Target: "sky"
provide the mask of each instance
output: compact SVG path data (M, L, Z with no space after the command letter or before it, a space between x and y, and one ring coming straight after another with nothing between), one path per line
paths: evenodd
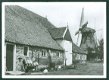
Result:
M59 2L49 3L51 2L46 3L48 2L42 3L35 2L33 3L26 3L18 4L21 6L29 10L30 10L35 13L40 15L41 16L46 17L51 23L57 27L64 27L68 25L69 31L70 29L71 36L73 40L74 43L77 43L77 36L75 36L76 31L79 29L80 21L81 16L82 8L84 8L84 18L85 20L83 21L88 21L88 25L87 26L96 30L96 34L95 34L98 40L99 39L100 39L104 37L103 32L104 34L104 28L106 28L106 3L104 2L62 2L64 3ZM78 46L81 40L81 34L79 37Z

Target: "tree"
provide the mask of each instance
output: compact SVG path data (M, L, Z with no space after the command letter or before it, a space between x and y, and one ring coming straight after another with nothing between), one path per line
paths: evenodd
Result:
M104 40L102 39L99 40L99 45L97 46L96 51L98 59L102 59L101 60L103 59L104 49Z
M99 58L102 59L103 59L104 49L104 45L103 47L104 43L104 40L102 38L99 42L98 51L99 49L98 53L99 51Z

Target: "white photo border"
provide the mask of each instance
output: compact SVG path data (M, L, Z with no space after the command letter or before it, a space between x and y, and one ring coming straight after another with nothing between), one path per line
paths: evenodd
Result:
M5 60L6 58L4 52L5 54L5 47L4 49L5 41L5 5L12 5L25 4L23 3L28 4L44 4L42 5L47 4L51 4L49 5L56 4L71 4L72 2L6 2L2 2L2 78L106 78L107 72L106 74L107 69L106 71L107 67L107 63L106 65L107 61L106 62L107 58L106 55L107 57L107 52L106 48L107 50L106 46L107 42L106 41L106 29L107 27L104 27L104 62L103 67L104 67L103 71L103 75L5 75ZM105 4L106 7L106 2L101 2L101 3ZM77 3L79 2L74 2L72 3ZM89 3L91 2L86 2ZM106 20L106 15L105 18ZM96 3L95 1L94 3ZM99 1L98 3L100 3ZM105 25L107 26L107 24Z

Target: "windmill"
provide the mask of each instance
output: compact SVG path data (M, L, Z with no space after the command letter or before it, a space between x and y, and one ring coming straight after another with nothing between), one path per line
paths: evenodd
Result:
M82 28L82 26L84 19L84 8L82 8L82 12L80 22L79 28ZM76 44L78 45L78 41L80 33L79 29L75 34L76 36L78 33L77 42Z
M78 33L77 41L77 45L78 43L79 36L81 33L82 36L80 46L80 48L86 51L87 53L87 58L89 61L92 57L93 59L95 55L92 53L97 53L95 52L96 44L95 40L94 35L96 31L94 29L87 27L88 22L87 20L84 24L84 7L82 10L80 22L80 25L79 30L74 34L77 35Z

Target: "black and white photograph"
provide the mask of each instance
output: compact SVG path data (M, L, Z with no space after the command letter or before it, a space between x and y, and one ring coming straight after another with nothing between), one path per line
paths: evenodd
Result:
M106 78L106 24L106 2L2 2L2 77L5 78Z

